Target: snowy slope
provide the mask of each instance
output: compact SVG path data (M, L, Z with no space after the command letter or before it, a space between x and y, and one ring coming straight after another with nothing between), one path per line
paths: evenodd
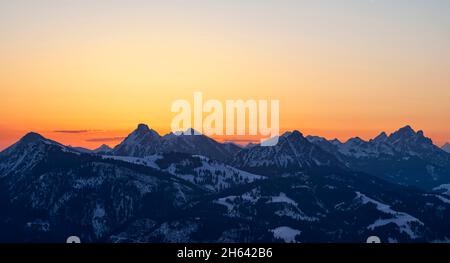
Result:
M448 153L450 153L450 144L448 143L447 143L441 148Z

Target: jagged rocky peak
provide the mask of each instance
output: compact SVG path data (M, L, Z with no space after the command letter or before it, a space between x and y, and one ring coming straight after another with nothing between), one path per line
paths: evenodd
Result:
M317 136L308 135L306 138L308 141L314 144L317 144L318 146L333 145L333 141L331 140L327 140L327 139L323 137Z
M310 143L308 139L299 131L297 130L293 130L295 131L288 131L284 133L280 136L271 138L271 139L268 140L277 139L281 140L280 141L280 142L287 141L303 144L306 143Z
M350 138L346 143L347 144L360 144L365 142L364 140L359 137L352 137L354 138Z
M384 132L382 132L377 136L372 140L372 141L376 143L384 142L388 139L388 135Z
M338 139L336 138L330 141L333 145L337 145L337 146L342 144L342 142Z
M303 134L299 131L297 130L296 130L289 132L291 131L286 132L281 136L285 138L300 139L304 139L304 138Z
M391 134L390 137L399 137L408 138L413 137L417 134L416 133L413 128L409 125L407 125L403 127ZM423 136L423 131L422 134Z
M291 135L295 137L303 137L303 135L300 131L296 130L294 130Z

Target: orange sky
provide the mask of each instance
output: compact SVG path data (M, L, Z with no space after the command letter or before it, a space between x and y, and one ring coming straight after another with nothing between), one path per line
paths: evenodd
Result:
M382 131L390 132L407 124L425 131L438 145L450 140L450 37L449 4L442 1L411 1L407 3L387 1L350 1L337 4L333 1L288 1L281 3L277 1L202 1L165 3L166 1L146 3L139 1L116 2L92 1L49 1L34 5L32 1L8 1L0 3L0 149L13 143L25 133L32 130L67 144L93 148L103 143L114 145L140 122L147 123L161 133L167 133L173 115L170 111L171 102L178 99L192 100L193 92L202 91L206 99L280 99L281 130L298 129L304 133L345 139L351 136L371 137ZM53 132L67 130L79 133Z

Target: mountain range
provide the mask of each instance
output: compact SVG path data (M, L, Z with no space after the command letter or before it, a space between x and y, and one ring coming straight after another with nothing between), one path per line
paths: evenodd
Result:
M79 236L83 242L331 242L364 242L368 236L377 235L385 242L450 242L450 154L437 146L420 131L415 131L408 125L389 135L384 133L368 141L356 137L344 142L313 136L304 136L298 131L287 132L279 136L277 145L269 147L258 145L242 147L229 143L220 143L204 135L187 135L192 129L180 136L172 133L162 136L144 124L139 124L135 130L113 149L103 146L95 150L66 146L35 133L29 133L0 154L0 242L63 242L70 235Z

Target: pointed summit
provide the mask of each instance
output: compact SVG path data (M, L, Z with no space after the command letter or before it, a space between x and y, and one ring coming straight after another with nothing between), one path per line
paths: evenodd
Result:
M171 132L163 136L163 138L167 138L183 136L199 135L204 136L202 133L192 128L189 128L185 130L184 131L180 130L179 131Z
M20 142L28 143L33 142L45 141L46 139L41 135L37 133L33 132L30 132L28 133L20 139Z
M140 125L139 123L136 129L136 131L141 132L149 132L150 130L150 129L147 124L140 123Z
M333 167L345 167L336 157L319 147L309 141L319 140L318 137L313 137L305 138L301 132L295 130L283 133L280 137L272 137L277 139L277 143L262 143L251 147L247 147L238 152L234 157L232 163L238 167L250 171L267 175L273 175L288 171L300 171L320 166ZM321 140L329 144L329 142L322 138ZM270 142L272 139L268 139ZM331 144L329 147L333 147Z
M385 132L381 132L377 137L375 137L372 141L376 143L385 142L388 138L387 134Z
M202 135L202 133L192 128L188 128L187 130L180 134L185 135Z
M295 137L303 137L303 135L300 131L296 130L294 130L291 135Z
M410 125L407 125L401 128L397 131L392 134L392 135L396 134L400 136L407 136L409 137L415 135L415 131L414 130Z
M153 154L158 144L161 137L157 132L152 129L150 129L148 125L140 123L142 124L138 124L137 128L131 133L118 145L113 150L115 155L124 156L133 156L140 157Z
M107 145L106 144L102 144L101 146L94 150L92 151L95 153L106 153L111 151L113 149L111 148Z
M111 149L108 145L104 144L101 145L101 146L96 149Z

